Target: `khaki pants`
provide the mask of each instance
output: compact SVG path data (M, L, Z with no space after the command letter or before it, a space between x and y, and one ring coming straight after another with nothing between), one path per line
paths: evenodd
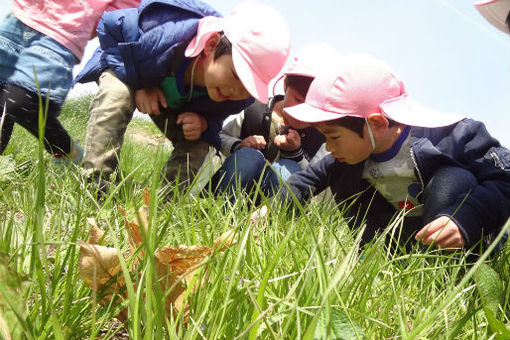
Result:
M93 176L107 178L117 170L122 145L127 127L132 118L135 109L134 92L129 86L119 80L111 70L106 70L101 75L98 82L99 90L92 101L89 109L90 117L87 125L83 165L86 176ZM184 138L181 126L176 124L178 113L174 110L167 110L159 116L151 116L153 121L173 144L174 149L163 171L165 179L172 184L178 179L181 184L189 185L201 166L209 150L209 143L201 140L195 141L189 141Z

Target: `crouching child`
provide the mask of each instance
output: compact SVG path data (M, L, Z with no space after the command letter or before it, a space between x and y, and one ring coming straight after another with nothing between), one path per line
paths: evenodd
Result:
M311 84L304 103L285 109L287 114L300 121L312 124L326 137L326 148L332 154L304 170L293 174L287 184L281 188L281 198L287 201L291 195L303 202L330 186L338 204L356 196L356 201L347 214L350 226L354 227L366 224L361 243L369 242L377 233L382 231L399 211L404 214L400 239L405 244L412 245L412 239L427 245L433 244L440 248L469 248L479 243L484 236L496 235L510 216L510 152L488 133L483 123L455 114L443 113L423 107L411 99L402 82L386 64L368 55L348 55L333 64L329 64L315 78Z

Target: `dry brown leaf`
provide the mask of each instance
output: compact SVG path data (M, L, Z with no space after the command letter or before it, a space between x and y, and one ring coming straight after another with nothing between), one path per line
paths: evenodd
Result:
M213 246L213 250L218 251L224 251L226 248L234 245L237 244L237 230L233 229L229 229L221 235L215 241Z
M157 274L165 297L165 304L167 315L175 315L182 309L185 323L187 322L189 306L186 300L186 290L202 265L208 257L216 251L223 251L228 247L237 243L237 230L229 229L215 240L213 248L200 245L187 246L183 245L164 247L155 254ZM107 294L99 303L103 305L111 300L113 293L119 293L125 283L122 275L117 275L120 270L120 263L116 249L97 245L97 243L104 238L104 234L92 218L87 220L92 227L88 244L81 242L80 247L79 272L83 280L96 292L107 283L111 285L105 289ZM124 219L132 256L143 241L143 234L140 230L148 231L148 207L150 203L150 191L146 189L143 196L144 206L138 210L138 214L134 221L130 221L124 208L118 205L118 209ZM205 284L205 273L202 279L194 283L193 292L198 286ZM127 308L117 317L123 321L127 319ZM137 273L140 268L136 268L138 262L134 260L133 273ZM139 253L142 257L146 255L143 250Z
M86 284L94 290L93 299L96 300L96 294L100 293L101 297L96 302L105 307L111 301L114 295L122 294L118 298L115 302L120 303L122 298L125 298L125 292L121 294L126 281L122 275L117 275L120 271L120 263L116 249L98 245L86 243L79 241L80 249L80 255L78 261L79 274ZM123 309L116 317L123 322L127 320L127 309Z
M145 232L147 232L148 222L147 211L147 207L143 207L139 209L137 221L132 221L128 220L126 211L123 207L119 205L118 208L119 212L123 215L126 229L129 239L131 254L135 254L136 250L143 242L143 238L139 222L141 223L143 228ZM144 257L143 248L141 251L141 256Z
M90 244L79 241L80 249L80 254L78 262L79 269L79 273L83 280L91 287L96 290L117 275L120 270L120 263L116 249L94 244Z
M88 217L87 220L88 224L92 226L89 235L87 242L87 243L100 245L104 244L104 231L98 227L98 226L94 218L93 218Z
M146 206L150 206L150 192L148 188L146 188L144 189L143 200Z
M175 275L180 276L201 263L207 256L211 254L212 250L210 247L197 245L189 246L180 245L176 246L171 246L163 248L155 254L158 264L169 268L169 271Z
M186 290L200 266L212 252L211 247L201 246L187 246L181 245L177 246L166 247L155 253L157 272L162 289L167 295L165 305L168 316L171 312L175 315L182 309L185 323L187 322L189 310L189 306L185 300ZM193 288L194 291L200 285L204 283L202 279L202 282L197 282Z

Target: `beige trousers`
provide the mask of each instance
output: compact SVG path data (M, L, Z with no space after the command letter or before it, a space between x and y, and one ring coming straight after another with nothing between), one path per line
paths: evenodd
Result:
M134 91L127 85L117 78L113 71L107 70L101 74L98 82L99 88L89 107L90 117L87 125L83 166L85 175L107 178L118 169L121 148L127 127L132 118L136 107L134 101ZM189 185L201 166L209 150L209 143L201 140L195 141L189 141L184 138L181 126L176 123L178 113L174 110L167 110L158 116L150 115L153 121L173 144L174 149L162 172L167 182L174 184L178 178L180 184Z

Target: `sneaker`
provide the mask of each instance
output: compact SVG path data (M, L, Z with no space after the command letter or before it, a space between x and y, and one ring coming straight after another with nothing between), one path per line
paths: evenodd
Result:
M93 175L88 177L87 177L86 181L91 184L93 192L94 192L97 202L100 204L104 203L104 202L108 196L107 192L110 186L110 182L102 178Z
M83 159L84 151L82 147L75 141L73 139L72 143L71 150L70 154L67 154L57 153L53 155L53 162L58 165L61 165L66 166L71 164L80 165Z

